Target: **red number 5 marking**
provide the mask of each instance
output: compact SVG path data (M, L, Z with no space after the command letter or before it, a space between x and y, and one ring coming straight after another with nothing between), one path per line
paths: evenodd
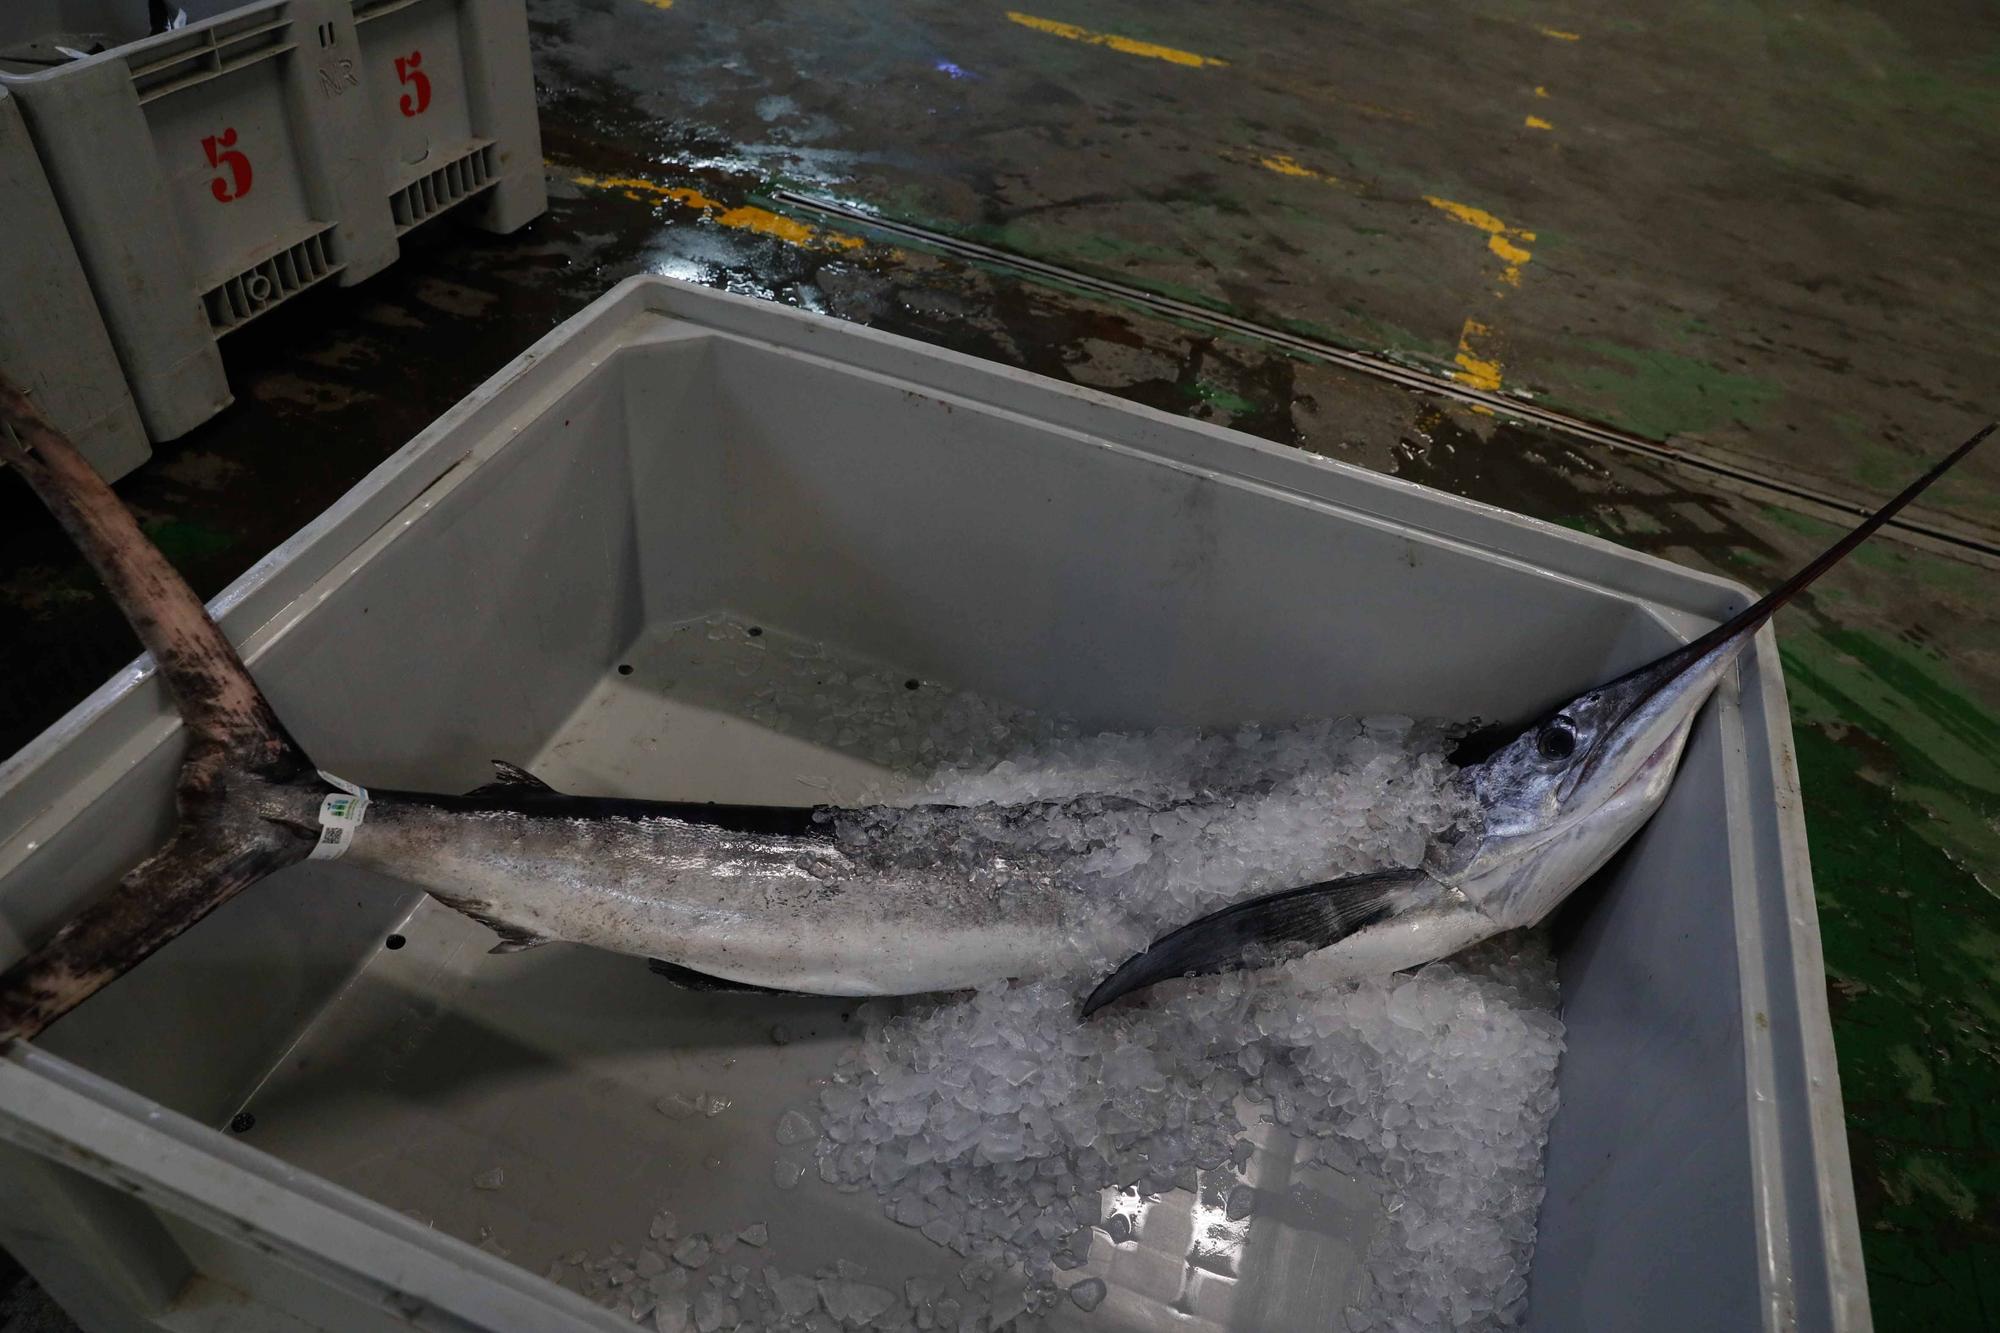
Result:
M210 181L211 191L216 201L227 202L240 198L250 191L253 175L249 159L233 147L237 142L237 131L232 126L216 135L206 137L201 141L210 166L227 169L228 179L218 176Z
M394 62L399 82L411 86L412 92L403 94L400 99L401 113L406 117L413 117L425 111L431 100L431 85L427 75L420 70L422 58L421 51L413 51L406 57L397 57Z

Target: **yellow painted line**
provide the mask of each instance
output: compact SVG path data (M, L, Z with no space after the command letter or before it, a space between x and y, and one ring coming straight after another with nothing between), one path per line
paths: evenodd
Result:
M1474 346L1475 340L1483 340L1491 331L1488 326L1472 318L1468 318L1464 321L1454 361L1459 368L1452 377L1469 387L1490 391L1499 390L1502 382L1500 362L1489 355L1483 357Z
M1488 240L1489 249L1513 268L1514 276L1510 281L1518 286L1518 268L1532 259L1532 253L1524 248L1513 245L1504 235L1494 235Z
M1093 31L1071 24L1009 10L1005 16L1012 22L1040 32L1091 45L1103 46L1125 54L1157 59L1188 67L1226 66L1228 61L1196 53L1114 34Z
M1533 231L1510 226L1491 213L1475 207L1428 194L1424 201L1460 222L1487 233L1489 250L1506 264L1500 277L1510 286L1519 286L1521 268L1532 259L1532 252L1517 242L1534 242L1537 236Z
M1548 99L1550 95L1546 87L1538 84L1534 89L1534 97L1541 99Z
M1529 115L1524 120L1525 127L1542 130L1551 130L1553 127L1552 123L1540 117Z
M1446 213L1462 223L1492 234L1505 234L1513 230L1493 214L1479 208L1435 196L1425 195L1425 202ZM1526 239L1533 239L1531 234Z
M1412 124L1419 123L1419 118L1411 112L1366 102L1335 97L1333 100L1372 118L1389 119Z
M861 237L815 227L760 207L745 205L732 207L691 188L665 186L639 177L575 175L571 180L584 188L614 190L638 202L672 201L700 211L721 225L766 235L799 247L855 251L866 244Z
M1560 30L1548 27L1541 27L1537 30L1544 36L1558 40L1571 42L1580 41L1581 33Z
M673 8L675 0L641 0L641 3L660 10L669 10Z
M1259 165L1271 171L1287 176L1311 179L1331 184L1340 184L1340 178L1303 165L1290 156L1281 154L1258 158Z

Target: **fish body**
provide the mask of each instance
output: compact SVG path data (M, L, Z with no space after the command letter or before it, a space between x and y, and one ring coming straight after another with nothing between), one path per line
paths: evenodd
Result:
M102 480L20 391L0 380L0 459L27 481L98 570L154 660L189 734L170 841L0 977L0 1046L34 1034L241 890L338 842L341 856L415 886L496 929L503 953L558 938L663 960L669 971L753 987L845 995L916 993L1039 975L1115 944L1133 923L1093 896L1067 860L1087 851L1108 797L1085 798L1071 822L1079 834L1032 853L964 834L983 820L1006 824L1047 807L976 809L968 827L954 808L844 812L618 801L561 795L505 764L496 783L463 796L378 791L360 808L359 823L326 822L345 797L292 739L205 608ZM1085 1000L1084 1013L1170 977L1257 965L1304 950L1303 965L1331 978L1392 971L1430 961L1498 932L1538 921L1621 847L1665 799L1695 715L1772 612L1851 550L1991 432L1988 426L1764 600L1685 647L1563 705L1463 771L1476 814L1420 867L1362 874L1253 897L1180 926L1129 959Z
M1073 952L1092 915L1084 892L1053 867L986 859L920 862L838 835L836 813L733 808L565 797L544 787L525 800L374 792L342 863L358 865L422 888L441 902L494 928L506 953L557 939L662 960L702 976L746 987L831 995L907 994L969 987L1001 977L1038 975Z

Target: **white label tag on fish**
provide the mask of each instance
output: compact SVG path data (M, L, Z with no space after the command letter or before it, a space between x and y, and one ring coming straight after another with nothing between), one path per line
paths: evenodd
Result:
M329 795L323 798L319 813L321 828L319 840L307 859L336 859L345 853L364 818L369 799L366 789L322 770L319 776L343 791L345 795Z

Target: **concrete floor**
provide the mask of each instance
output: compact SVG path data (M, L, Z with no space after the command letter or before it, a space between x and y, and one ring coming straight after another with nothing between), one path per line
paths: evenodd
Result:
M1623 7L1614 18L1573 3L1186 7L1085 0L1031 13L909 0L863 6L660 0L529 0L553 204L543 221L510 239L433 225L392 270L356 290L314 292L224 345L239 403L118 488L201 591L213 594L526 344L623 275L649 269L801 305L1160 406L1581 529L1758 586L1774 582L1832 535L1822 509L1782 501L1784 486L1876 498L1995 411L2000 349L1989 322L2000 247L2000 12L1968 3ZM2000 1061L2000 582L1991 556L1884 541L1866 548L1781 619L1873 1303L1880 1328L1982 1328L2000 1322ZM130 634L21 487L0 500L0 754L26 741L131 656ZM1723 486L1710 471L1522 424L1291 353L1270 340L1102 298L775 203L779 190L846 200L943 234L1086 271L1597 419L1750 478ZM1977 545L2000 537L2000 451L1990 450L1927 500L1928 521Z

